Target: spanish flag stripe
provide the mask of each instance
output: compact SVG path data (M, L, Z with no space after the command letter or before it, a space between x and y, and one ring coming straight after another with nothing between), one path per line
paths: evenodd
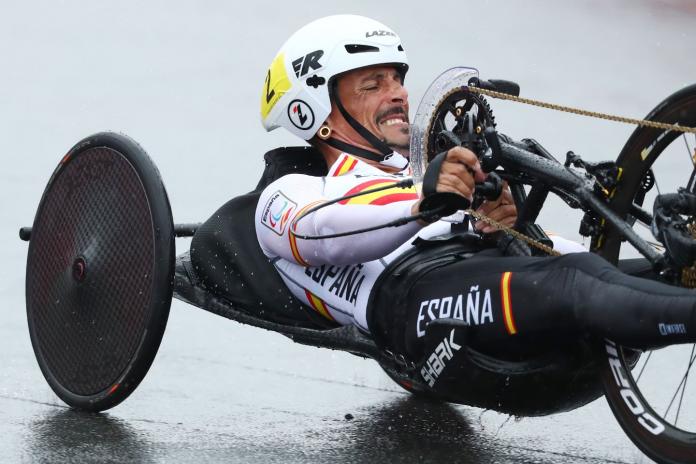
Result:
M374 199L394 193L415 192L415 189L403 189L396 187L389 189L381 190L377 192L369 193L348 199L341 200L338 204L370 204ZM346 196L360 193L374 188L385 187L395 184L396 181L381 179L364 182L352 188L347 192L345 194Z
M300 255L295 236L288 229L288 237L290 245L291 251L297 263L303 266L310 266ZM307 205L302 208L294 215L293 220L298 217L299 217L306 211L312 207L318 204L322 203L322 201L317 201ZM293 233L296 229L296 224L293 224L292 227Z
M513 335L517 333L512 311L510 288L511 272L506 272L502 275L501 282L501 298L503 305L503 314L506 327L509 334Z
M301 256L297 247L295 236L291 234L288 234L289 238L291 251L294 258L297 263L303 266L309 266L309 264L303 260Z
M305 290L305 294L309 303L311 307L323 316L329 320L334 321L334 319L328 311L326 304L318 297L306 289Z
M350 165L346 171L342 174L349 172L353 170L357 164L358 160L356 159L352 159L352 161Z
M411 200L416 200L419 198L417 193L395 193L384 195L370 202L369 204L374 205L382 205L389 204L395 202ZM389 193L389 190L385 191Z
M371 188L375 188L384 185L395 184L397 181L390 179L374 179L369 181L364 182L352 188L347 192L345 194L346 196L351 194L358 193L362 191Z
M415 189L415 188L408 189L394 188L387 188L387 189L361 195L341 201L340 204L385 205L397 201L411 200L419 198ZM384 186L389 187L389 184L383 184Z
M348 157L347 155L343 155L343 158L334 171L332 175L333 176L339 176L341 170L346 163L348 159Z
M357 163L357 160L345 154L345 158L335 173L335 176L340 176L345 174L349 172L354 168Z

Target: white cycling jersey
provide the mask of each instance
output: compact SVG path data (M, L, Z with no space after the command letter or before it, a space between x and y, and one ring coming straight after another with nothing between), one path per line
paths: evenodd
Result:
M367 333L366 311L368 298L377 278L391 261L409 248L416 237L428 238L449 232L451 223L444 219L422 227L416 221L397 227L390 227L344 237L314 240L302 240L289 233L291 228L298 235L312 236L333 234L380 225L398 219L410 216L413 203L419 199L415 188L407 189L396 187L344 200L309 214L299 221L293 221L309 209L326 201L382 186L394 184L409 174L406 170L396 174L388 174L344 152L333 164L324 178L298 174L286 175L267 186L260 196L255 215L256 234L262 250L271 260L282 279L295 296L325 317L341 324L354 324ZM585 251L578 244L553 236L554 247L563 251Z

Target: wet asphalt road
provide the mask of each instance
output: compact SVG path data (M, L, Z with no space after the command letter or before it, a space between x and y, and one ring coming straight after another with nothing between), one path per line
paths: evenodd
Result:
M300 4L209 2L204 6L186 2L122 2L111 5L76 2L3 3L0 18L0 160L0 236L2 240L0 351L0 455L3 462L413 462L518 463L648 462L623 434L602 398L581 410L549 417L518 420L478 409L416 401L389 380L375 363L346 354L296 345L280 335L242 326L175 301L160 351L144 382L126 402L103 414L93 415L70 411L51 393L34 360L24 313L24 273L27 245L17 239L17 228L30 224L45 183L62 154L80 138L107 128L129 134L148 150L165 179L176 222L202 221L226 200L253 187L262 169L261 154L269 148L298 142L279 131L266 135L258 122L258 97L266 67L283 40L299 26L326 13L351 12L374 16L399 31L412 63L408 81L413 110L430 80L447 67L464 64L481 68L482 77L518 80L524 95L598 110L640 117L666 95L696 80L694 23L696 10L688 1L577 1L571 6L549 1L515 2L442 2L436 5L357 1L348 6L311 1ZM501 130L515 137L534 136L559 155L571 148L591 159L614 158L632 128L498 102L493 105ZM562 215L554 203L541 221L564 236L577 237L577 217ZM182 239L176 249L183 252L189 244Z
M9 385L3 385L2 402L5 452L18 461L49 462L77 461L95 462L259 462L438 462L449 459L458 462L633 462L639 455L622 435L602 400L574 413L538 419L515 420L491 412L417 400L398 390L374 363L345 354L298 346L278 335L243 327L175 302L160 354L144 382L128 400L105 414L90 414L71 411L53 396L34 364L30 344L25 337L6 355L11 361L8 371Z

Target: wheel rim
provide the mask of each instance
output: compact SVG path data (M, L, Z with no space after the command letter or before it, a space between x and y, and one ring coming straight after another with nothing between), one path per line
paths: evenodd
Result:
M612 353L611 342L607 342L605 349L609 367L605 372L608 399L622 426L637 445L658 462L696 462L696 344L678 345L643 353L639 360L635 359L636 352L618 347ZM686 187L688 183L696 192L696 136L692 134L678 134L654 129L638 128L628 141L617 162L622 171L619 187L610 200L611 207L621 215L626 215L640 184L654 176L654 185L640 202L645 210L651 212L655 197L661 193L676 193L677 186ZM696 125L696 86L691 86L669 97L649 115L648 119L674 123L692 127ZM609 230L595 242L597 252L613 262L622 259L636 258L641 256L613 231ZM663 249L651 233L650 225L635 219L633 229L663 253Z

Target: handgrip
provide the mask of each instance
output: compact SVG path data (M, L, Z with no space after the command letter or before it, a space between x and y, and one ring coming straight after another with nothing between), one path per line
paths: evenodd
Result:
M484 182L478 183L475 184L475 194L484 198L488 200L495 200L500 197L503 189L503 182L501 178L494 172L490 172L488 176Z

